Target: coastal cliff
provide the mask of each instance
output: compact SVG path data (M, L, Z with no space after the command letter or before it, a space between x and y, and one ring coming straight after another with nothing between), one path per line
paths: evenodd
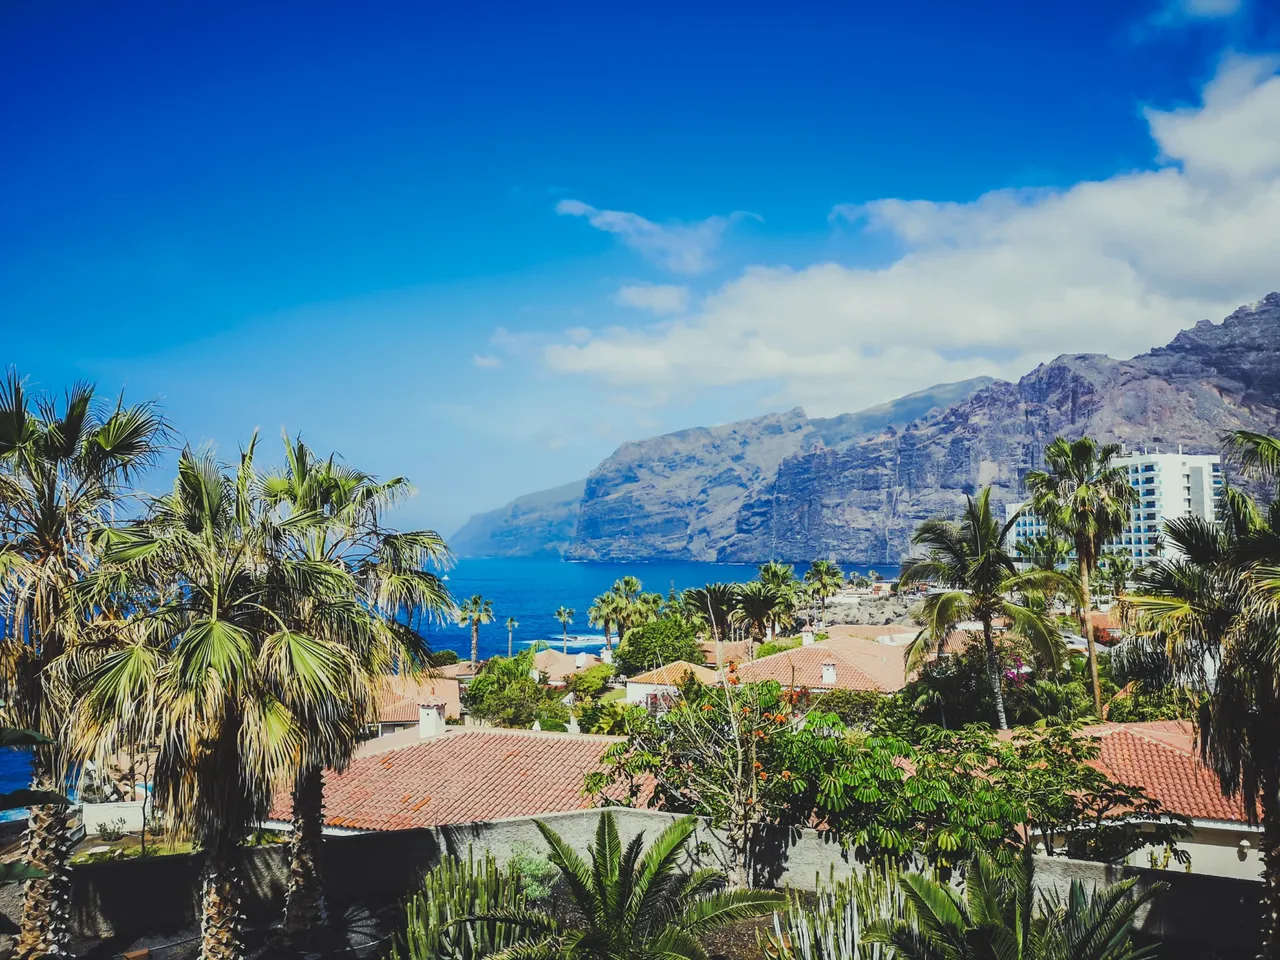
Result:
M1088 435L1136 447L1157 445L1194 452L1214 452L1225 430L1280 430L1280 295L1272 294L1215 324L1204 320L1163 346L1127 361L1094 354L1060 356L1013 383L983 379L936 387L865 412L814 420L798 409L713 428L698 428L624 445L592 472L585 485L573 534L549 549L571 558L757 561L773 557L799 561L820 557L859 562L895 562L907 552L911 531L926 517L957 512L967 494L990 484L998 501L1020 500L1022 476L1043 464L1043 449L1056 436ZM567 535L571 503L557 504L556 535ZM491 536L514 543L529 537L508 535L500 522ZM525 532L538 526L527 511L518 518Z

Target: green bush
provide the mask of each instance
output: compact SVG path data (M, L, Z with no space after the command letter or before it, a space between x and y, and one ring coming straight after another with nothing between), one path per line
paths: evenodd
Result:
M682 660L699 665L704 660L693 626L676 617L665 616L656 620L631 629L616 653L615 659L620 671L626 674L634 674Z
M565 689L580 699L595 698L603 694L614 675L614 667L610 664L601 664L571 675L566 679Z
M848 726L856 728L866 728L877 715L885 699L885 695L875 691L865 691L842 689L834 689L818 697L813 705L814 709L835 714Z
M545 905L550 900L560 874L558 868L545 857L537 854L527 843L520 842L513 845L511 858L507 862L508 869L518 874L520 879L520 889L531 904L537 906Z
M449 649L442 649L444 650L435 651L430 654L427 659L430 666L437 667L455 664L459 663L459 657L456 651Z
M762 644L756 651L755 655L756 659L787 650L793 649L801 645L802 641L798 636L793 638L783 638Z

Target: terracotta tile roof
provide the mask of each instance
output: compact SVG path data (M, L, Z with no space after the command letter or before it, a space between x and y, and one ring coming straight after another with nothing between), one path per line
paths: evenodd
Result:
M1217 778L1201 761L1197 753L1194 727L1187 721L1162 721L1149 723L1105 724L1085 728L1084 733L1101 737L1099 766L1115 780L1144 788L1148 795L1160 801L1167 810L1193 818L1243 823L1247 821L1242 799L1223 797Z
M521 817L591 808L593 803L583 792L585 775L598 769L603 752L620 738L488 728L452 731L391 750L357 757L342 774L325 772L326 825L351 829L385 831ZM272 819L288 819L287 794L272 813Z
M784 651L737 665L737 676L744 682L775 681L785 686L807 687L812 690L842 689L893 692L905 685L904 648L848 636L844 639L824 641ZM835 664L835 683L823 681L823 664Z
M562 683L568 676L599 665L603 662L597 655L586 653L576 654L546 649L534 654L534 665L542 673L547 674L549 682L553 684ZM580 656L583 664L578 666Z
M729 662L739 663L749 658L752 645L749 641L725 641L720 644L723 662L726 666ZM713 667L717 666L716 657L717 653L715 641L703 641L698 644L702 650L705 664Z
M685 661L678 661L627 679L629 683L640 683L679 686L686 676L691 674L704 684L714 682L718 676L715 671L707 667L692 664Z
M416 722L418 718L417 704L444 704L446 719L457 719L461 713L460 685L458 679L447 677L424 677L416 678L400 675L384 677L383 686L383 702L379 714L379 722L385 723L406 722ZM411 701L408 705L401 701Z
M460 660L458 663L445 665L434 668L435 672L441 677L457 679L458 678L469 678L475 675L476 668L470 660Z
M914 637L919 631L919 627L912 624L891 623L880 625L852 624L837 624L826 627L822 632L826 632L832 639L851 637L873 640L886 636L897 636L901 635Z

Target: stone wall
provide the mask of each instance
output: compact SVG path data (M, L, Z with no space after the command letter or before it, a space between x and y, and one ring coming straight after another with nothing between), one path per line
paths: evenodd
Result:
M396 903L414 888L422 874L444 856L492 853L502 862L522 847L536 853L546 848L533 819L518 819L427 829L327 837L324 865L332 908L339 911L356 904L375 907ZM1202 949L1187 956L1243 956L1256 946L1259 882L1083 862L1057 857L1039 857L1037 863L1037 887L1064 895L1072 878L1091 886L1133 876L1144 886L1161 879L1171 887L1142 918L1144 931ZM191 927L196 917L196 895L202 860L198 854L83 865L73 869L73 922L77 936L98 937L165 933ZM814 830L770 830L754 852L754 884L812 890L818 880L861 868L839 846ZM244 867L248 887L243 907L250 925L265 926L280 915L288 870L288 847L270 846L245 850ZM597 826L599 811L581 811L541 817L574 847L585 853ZM623 844L640 831L654 838L674 817L655 811L620 809L614 810ZM729 870L732 858L722 835L702 824L695 835L694 862ZM21 893L17 886L0 889L0 912L16 922Z

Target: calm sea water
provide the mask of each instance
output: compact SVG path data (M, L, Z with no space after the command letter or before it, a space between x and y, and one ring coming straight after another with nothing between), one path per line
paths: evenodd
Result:
M673 585L677 591L711 582L745 582L756 577L757 565L661 561L645 562L572 562L530 559L465 559L449 571L448 587L458 602L478 593L493 601L495 621L480 628L480 648L482 657L507 653L506 619L513 616L521 625L514 631L517 648L544 639L559 649L563 631L552 613L560 606L572 607L576 612L570 630L570 650L597 651L603 644L603 633L588 626L586 612L593 599L626 574L640 578L645 590L666 594ZM0 748L0 793L27 785L30 766L26 752ZM431 624L426 631L434 649L454 649L464 658L470 654L470 631L453 625ZM881 564L874 567L885 576L896 574L896 567ZM865 574L871 568L843 565L846 575L855 571ZM805 566L797 565L797 573L802 576ZM13 811L10 815L23 816L23 811Z
M641 579L645 590L666 595L672 586L678 591L712 582L746 582L756 577L758 565L667 561L637 562L571 562L547 559L465 559L449 571L448 587L458 603L478 593L493 601L494 622L480 627L481 657L507 653L506 618L513 617L521 624L515 631L516 646L546 640L559 648L563 631L553 612L562 605L576 610L570 633L570 650L598 650L603 644L603 633L587 624L587 610L596 596L608 590L617 579L629 574ZM465 658L470 652L470 628L435 624L427 631L434 649L453 649ZM847 575L853 572L866 573L872 568L841 565ZM896 567L875 566L884 576L896 572ZM803 575L805 566L797 565L797 575Z

